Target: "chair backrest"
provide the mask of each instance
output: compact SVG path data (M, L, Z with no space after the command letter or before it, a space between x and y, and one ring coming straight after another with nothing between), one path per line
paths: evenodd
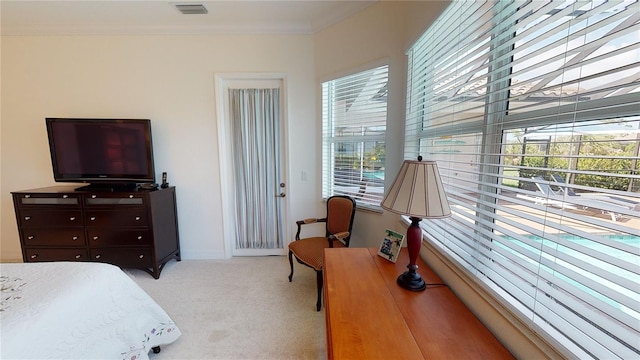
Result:
M551 196L556 195L556 193L548 184L544 183L534 182L539 191L543 194L547 196ZM542 181L545 179L540 176L535 176L537 177L531 177L535 180Z
M326 236L347 231L351 234L356 208L356 203L354 199L348 196L336 195L327 199L327 209ZM344 238L345 246L349 247L350 238L350 234L348 237Z
M574 190L566 186L566 182L563 176L559 174L552 174L551 177L554 182L558 183L557 185L563 193L564 192L570 196L577 196L578 194L573 191Z

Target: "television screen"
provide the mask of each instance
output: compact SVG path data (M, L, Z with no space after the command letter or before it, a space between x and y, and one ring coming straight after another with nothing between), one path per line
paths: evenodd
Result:
M46 118L46 122L55 182L86 182L94 184L120 184L155 183L150 119L90 119Z

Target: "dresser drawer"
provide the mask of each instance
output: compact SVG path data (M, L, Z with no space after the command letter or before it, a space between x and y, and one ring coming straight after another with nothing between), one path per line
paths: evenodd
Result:
M79 210L60 210L52 209L54 210L32 209L19 209L19 218L20 226L25 227L60 227L83 226L82 217L82 212Z
M132 206L143 206L146 202L146 197L144 193L116 194L101 194L95 194L85 195L84 200L85 207L111 207L115 206L119 207Z
M43 228L31 228L25 227L23 230L22 238L24 246L36 246L40 245L51 246L85 246L85 241L84 228L51 228L47 229Z
M89 261L87 251L83 248L70 248L60 249L38 248L29 248L25 249L26 255L25 261L30 262L53 261Z
M152 233L146 229L136 229L120 230L112 228L89 228L87 232L89 241L89 246L94 247L119 246L152 245Z
M153 267L152 249L147 247L142 247L134 248L128 247L126 248L91 248L90 251L91 261L105 262L115 264L122 267L145 268Z
M23 207L28 206L54 206L58 208L64 207L79 208L81 207L80 195L75 193L55 193L51 194L35 193L23 194L25 193L16 193L15 197L16 201L16 205Z
M139 208L125 208L113 211L105 210L86 210L86 226L97 227L144 227L148 226L148 222L147 213L145 208Z

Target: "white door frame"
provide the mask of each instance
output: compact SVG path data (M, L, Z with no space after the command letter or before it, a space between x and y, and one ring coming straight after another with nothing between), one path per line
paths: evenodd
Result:
M289 221L290 196L285 197L280 199L282 208L282 241L283 249L247 250L235 250L235 217L234 186L231 155L231 130L230 117L228 113L228 95L226 90L230 83L236 81L279 82L281 90L281 127L282 135L281 139L282 169L284 180L286 184L285 191L288 196L291 183L288 161L288 143L287 90L286 75L279 73L216 73L215 77L216 107L218 134L221 194L222 205L224 249L225 259L233 256L254 255L285 255L287 245L291 236Z

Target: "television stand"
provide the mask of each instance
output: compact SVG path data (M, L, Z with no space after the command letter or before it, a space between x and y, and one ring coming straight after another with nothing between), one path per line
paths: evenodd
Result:
M82 191L105 192L129 192L137 190L137 183L91 183L91 184L79 187L74 190L77 191Z
M12 192L24 262L67 261L89 261L110 263L125 268L135 268L144 270L157 279L166 263L173 259L180 261L180 253L175 186L153 191L108 192L92 191L79 191L73 186L58 186Z

